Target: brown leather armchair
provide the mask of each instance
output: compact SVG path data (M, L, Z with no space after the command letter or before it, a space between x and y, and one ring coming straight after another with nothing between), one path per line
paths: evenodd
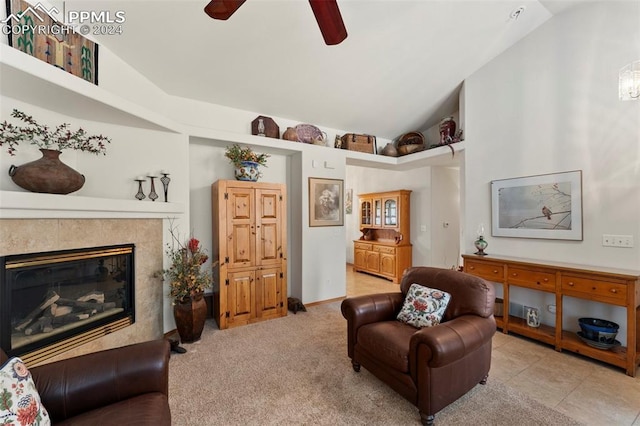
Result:
M497 328L493 314L495 291L493 285L478 277L452 270L428 267L413 267L406 270L400 284L400 292L377 294L348 298L343 301L341 307L343 316L347 319L348 335L348 354L357 373L362 365L373 374L405 398L418 407L422 423L426 425L432 425L436 413L463 395L479 383L486 384L491 362L492 338ZM396 320L407 292L413 283L442 290L452 295L441 323L435 326L418 329Z
M165 340L156 340L88 354L29 368L44 407L48 412L53 424L58 425L150 425L171 425L171 417L168 399L168 371L170 352L170 343ZM4 363L8 356L0 349L0 363Z

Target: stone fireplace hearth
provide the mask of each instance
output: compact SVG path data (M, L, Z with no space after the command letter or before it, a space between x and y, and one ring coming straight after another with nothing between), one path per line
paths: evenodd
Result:
M163 254L163 219L0 219L0 256L73 249L133 243L136 247L135 260L135 305L136 319L134 324L93 340L45 361L49 362L96 351L163 337L163 284L152 274L162 268Z

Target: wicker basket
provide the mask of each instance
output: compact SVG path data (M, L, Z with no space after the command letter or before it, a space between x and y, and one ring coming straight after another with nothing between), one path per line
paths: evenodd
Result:
M425 149L425 140L424 135L420 132L410 132L403 135L398 139L397 144L397 150L399 155L405 155L416 152L421 151Z
M375 154L377 149L376 144L376 137L371 135L359 134L348 133L343 135L341 139L342 143L341 144L342 149L346 149L348 150Z

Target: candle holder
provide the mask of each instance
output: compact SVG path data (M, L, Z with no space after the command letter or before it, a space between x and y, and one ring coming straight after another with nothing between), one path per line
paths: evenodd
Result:
M136 195L135 194L135 198L139 200L143 200L146 197L143 191L142 183L146 180L144 179L136 178L138 179L133 179L138 182L138 191Z
M162 176L160 179L163 185L164 189L164 201L168 203L168 187L171 180L168 176L170 174L168 173L161 172Z
M147 177L150 178L151 182L151 187L150 192L148 196L152 201L154 201L159 197L155 189L155 183L154 179L157 177L155 176L148 175Z

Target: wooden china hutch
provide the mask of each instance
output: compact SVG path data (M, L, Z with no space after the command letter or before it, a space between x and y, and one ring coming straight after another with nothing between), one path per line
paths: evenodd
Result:
M354 240L354 271L370 273L390 280L395 283L399 283L405 269L412 265L412 246L410 240L410 190L398 190L386 192L359 194L359 228L362 235L359 240Z

